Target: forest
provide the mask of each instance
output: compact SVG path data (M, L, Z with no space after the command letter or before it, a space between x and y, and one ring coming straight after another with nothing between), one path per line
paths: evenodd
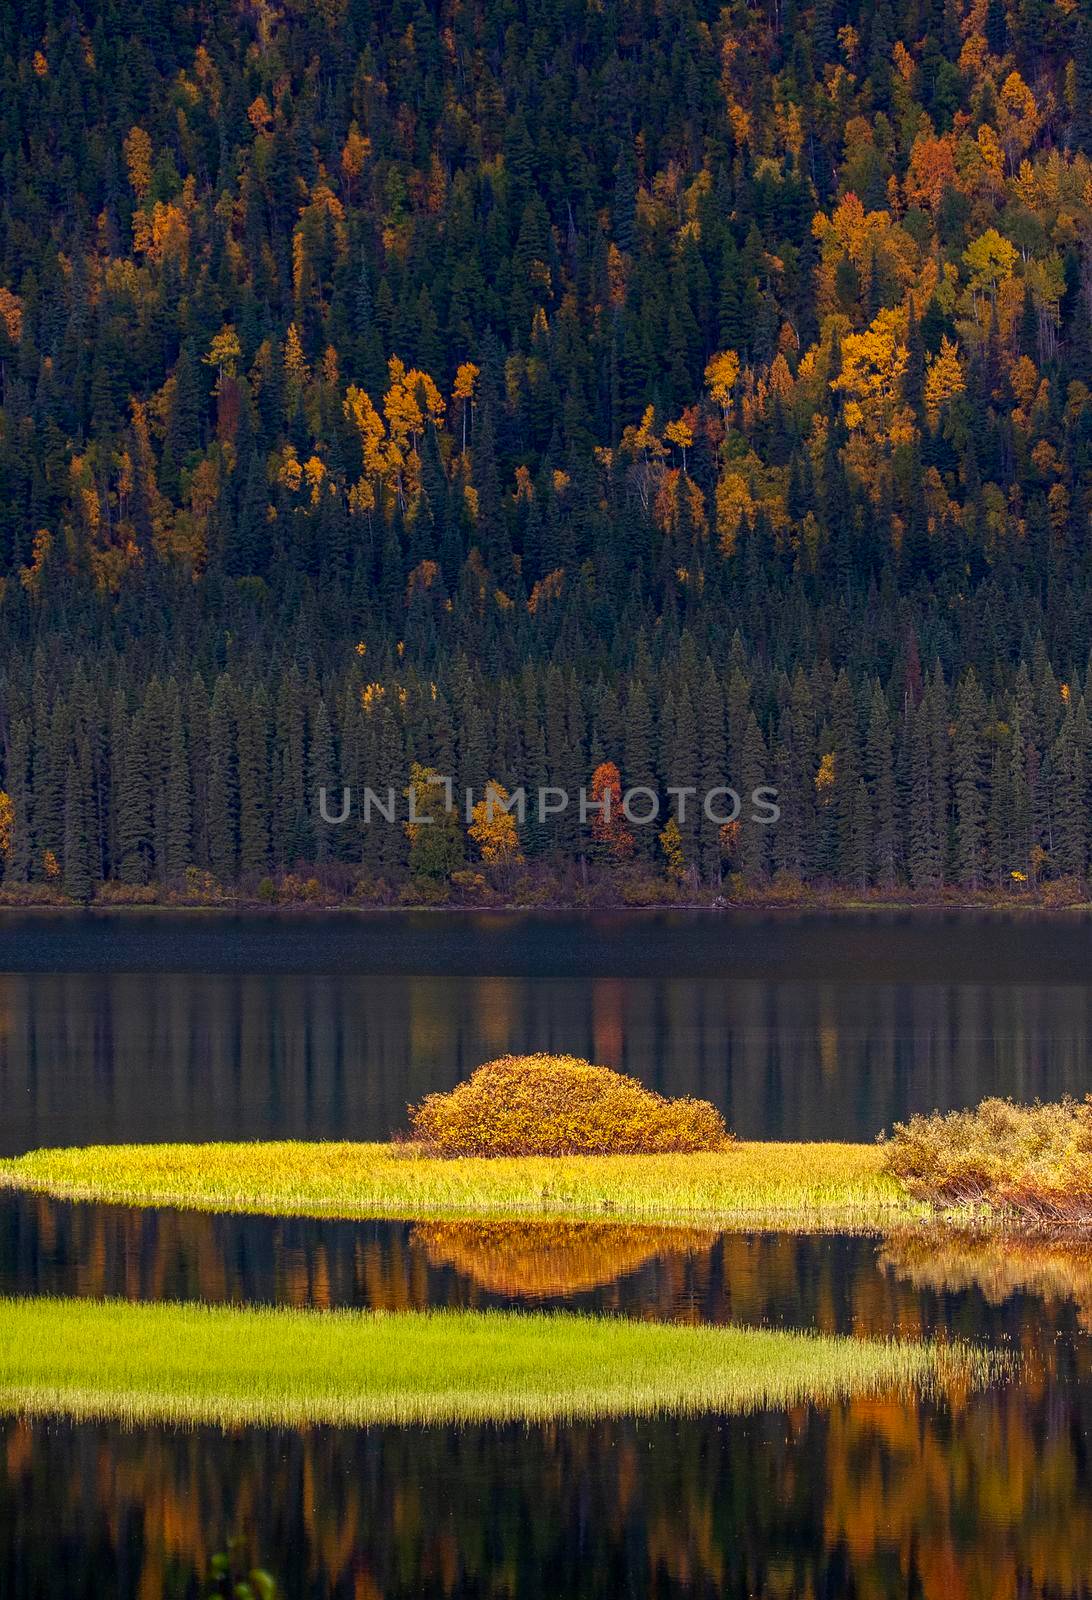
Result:
M0 895L14 900L356 896L366 900L867 892L1080 895L1092 869L1092 15L1080 0L420 0L29 1L0 12ZM661 829L532 817L522 826L438 815L433 829L324 823L319 788L423 790L433 772L469 788L775 787L778 825L716 824L697 810Z

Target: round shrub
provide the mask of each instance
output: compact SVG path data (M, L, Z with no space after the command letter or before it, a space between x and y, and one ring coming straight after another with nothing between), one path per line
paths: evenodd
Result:
M448 1156L493 1156L660 1153L683 1153L722 1150L731 1139L720 1113L709 1103L688 1098L668 1099L643 1087L637 1080L573 1056L534 1055L506 1056L480 1066L468 1080L447 1094L431 1094L409 1111L413 1136L430 1154Z

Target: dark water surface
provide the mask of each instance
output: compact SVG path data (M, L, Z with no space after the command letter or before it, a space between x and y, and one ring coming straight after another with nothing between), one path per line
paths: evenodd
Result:
M348 914L275 919L202 914L0 918L0 1155L48 1144L220 1138L314 1137L385 1138L404 1123L406 1102L456 1082L482 1061L509 1050L569 1051L625 1069L663 1092L712 1098L743 1137L868 1138L911 1110L967 1104L990 1092L1049 1097L1092 1086L1092 919L888 914L860 918L631 913L604 917Z
M290 1598L349 1600L712 1596L853 1600L1087 1600L1092 1593L1092 1246L985 1244L968 1239L796 1237L605 1225L485 1225L224 1217L82 1205L0 1193L0 1295L72 1295L333 1307L536 1307L668 1320L808 1328L859 1336L959 1337L1010 1352L1019 1375L982 1394L871 1399L755 1415L523 1427L194 1430L0 1418L0 1596L5 1600L197 1600L211 1554L241 1532ZM866 1137L907 1110L973 1101L989 1091L1043 1096L1092 1088L1092 923L933 917L783 919L635 915L610 919L449 917L20 919L0 922L0 1146L11 1152L49 1142L286 1134L384 1137L407 1102L507 1048L566 1049L625 1067L660 1089L711 1096L743 1134Z

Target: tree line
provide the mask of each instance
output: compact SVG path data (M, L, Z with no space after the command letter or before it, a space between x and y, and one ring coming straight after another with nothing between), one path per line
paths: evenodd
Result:
M559 659L494 674L460 652L435 680L407 665L372 679L363 656L341 673L301 672L294 662L272 674L247 657L213 675L152 675L138 692L123 677L110 687L82 660L62 684L41 659L24 692L5 684L7 820L0 837L6 884L46 883L85 901L103 881L181 889L197 870L208 887L257 889L262 880L315 871L331 887L381 895L408 883L441 889L473 869L509 888L516 873L556 887L589 870L600 879L663 876L695 889L720 887L735 874L746 884L840 884L860 889L1033 888L1040 879L1086 877L1092 848L1092 736L1089 669L1060 680L1042 647L999 682L984 681L971 666L952 680L912 652L890 682L818 661L811 668L763 669L736 633L725 659L716 660L684 629L668 654L639 637L628 670L591 679ZM572 798L559 813L541 816L534 804L495 841L461 814L465 790L480 800L493 783L500 792L554 786ZM413 830L400 803L393 824L361 803L366 789L403 796L424 771L452 778L456 810L445 816L443 793L417 804L440 827ZM732 825L700 805L703 794L728 783L745 796L764 784L776 790L780 816L774 825L751 823L749 806ZM676 832L618 821L621 787L652 789ZM613 770L615 828L579 816L577 791L603 796L603 772ZM338 817L345 785L356 797L344 823L323 820L318 794L327 789L327 817ZM699 799L681 808L669 789L693 790Z

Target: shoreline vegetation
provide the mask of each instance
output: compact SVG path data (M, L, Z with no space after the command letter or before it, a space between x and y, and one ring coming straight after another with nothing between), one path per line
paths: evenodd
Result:
M756 1411L886 1392L960 1394L985 1385L1008 1370L1002 1357L957 1343L879 1340L764 1329L680 1325L556 1313L443 1311L374 1313L69 1299L29 1298L0 1302L0 1412L225 1427L543 1422L612 1416Z
M270 892L204 886L192 892L148 885L101 884L90 899L74 899L50 884L0 884L0 919L6 913L143 913L182 912L263 915L326 913L487 912L504 914L667 911L824 913L981 911L985 912L1092 913L1092 889L1082 883L1052 881L1033 886L969 889L952 886L926 891L771 883L760 885L728 884L695 892L654 879L621 886L599 882L567 890L537 887L525 894L499 892L486 885L468 891L416 892L411 884L391 892L343 892L312 879L276 884Z

